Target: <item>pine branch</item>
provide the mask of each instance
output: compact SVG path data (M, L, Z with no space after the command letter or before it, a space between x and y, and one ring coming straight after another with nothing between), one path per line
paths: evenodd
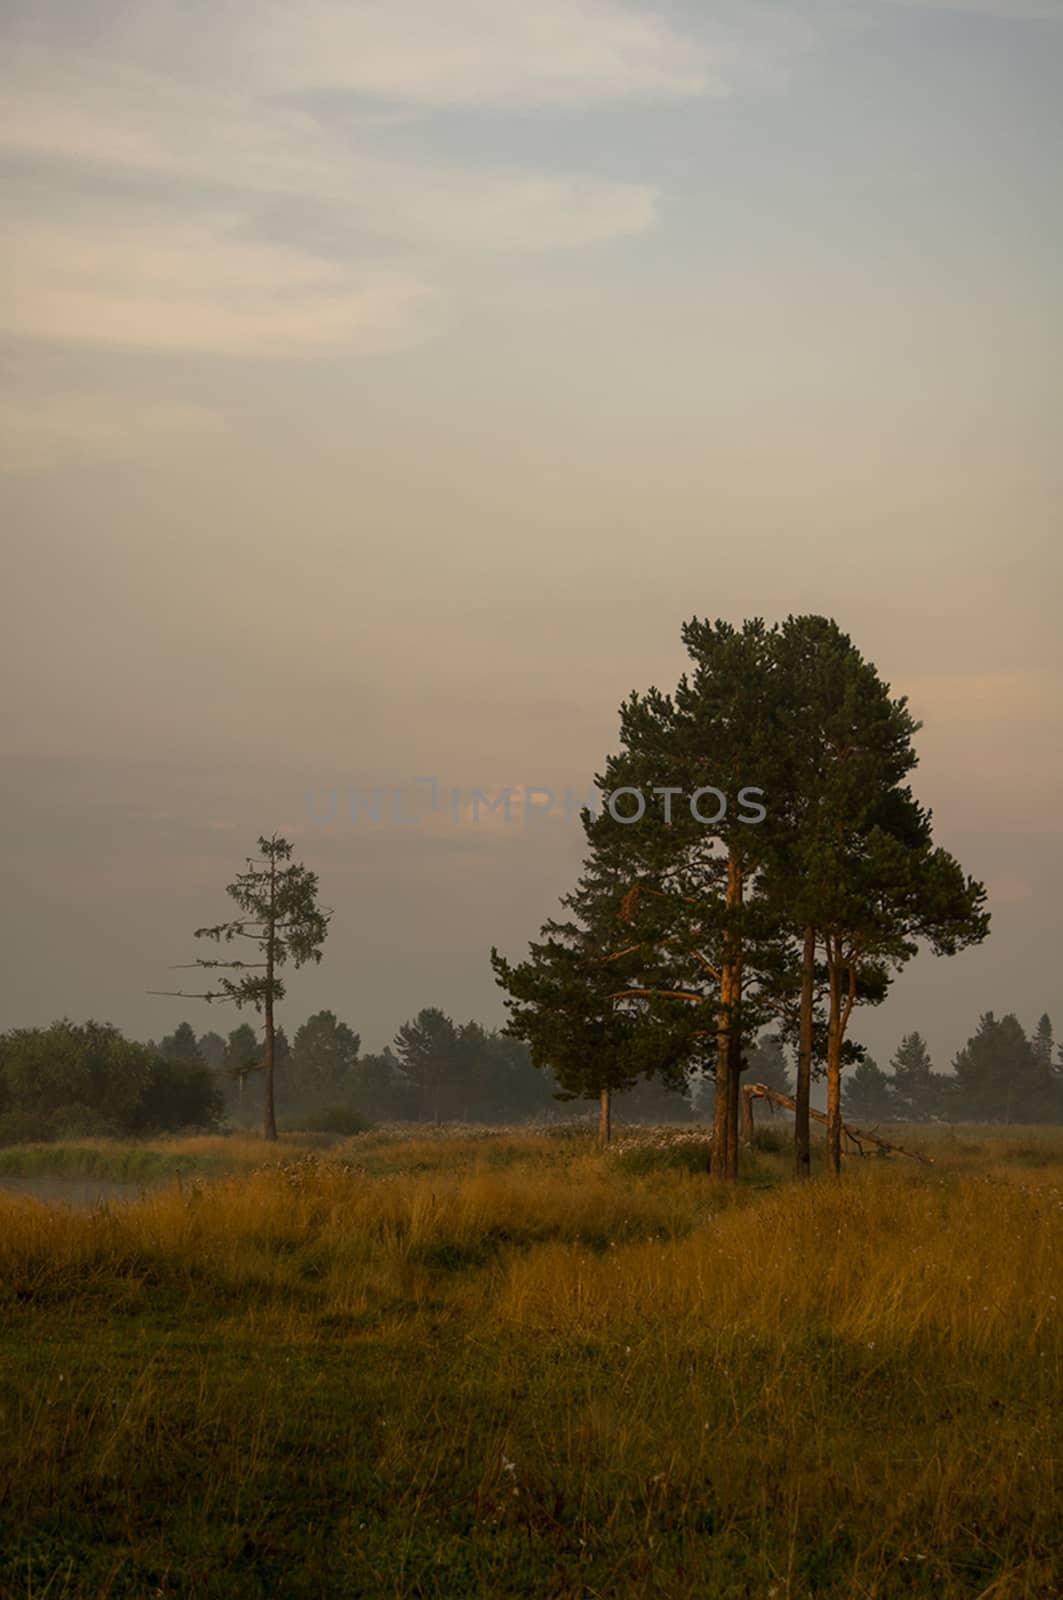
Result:
M240 969L265 968L269 963L248 963L238 960L227 962L216 960L204 960L191 963L172 964L170 970L209 968L236 968Z
M149 991L145 992L151 995L188 998L201 998L210 1003L216 1000L227 1001L235 999L234 995L227 994L222 991L199 993L191 993L183 991Z
M705 996L682 991L678 991L659 989L638 989L629 989L606 996L607 1001L633 997L651 997L674 998L686 1000L696 1004L705 1003Z

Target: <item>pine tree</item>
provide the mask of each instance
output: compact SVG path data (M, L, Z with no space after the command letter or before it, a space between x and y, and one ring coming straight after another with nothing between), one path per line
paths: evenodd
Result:
M208 1031L199 1037L198 1048L200 1055L212 1071L219 1071L225 1066L226 1041L221 1035L213 1031Z
M937 954L951 954L984 938L988 930L984 886L965 876L954 858L932 844L930 814L920 807L903 781L917 761L911 740L918 729L903 697L898 700L833 621L820 617L790 617L778 637L778 661L785 689L780 698L780 716L794 754L789 777L794 824L773 862L771 891L803 930L804 946L799 1091L812 1051L814 978L810 951L820 950L826 970L827 1153L830 1171L841 1171L841 1070L846 1060L847 1030L854 1005L881 1002L894 975L926 941Z
M296 1032L291 1049L291 1081L293 1089L304 1097L319 1098L341 1089L356 1062L360 1048L360 1037L328 1010L322 1010L309 1017Z
M1053 1053L1054 1043L1052 1022L1048 1014L1044 1012L1039 1019L1035 1033L1030 1042L1036 1059L1040 1065L1051 1068L1053 1063Z
M158 1047L158 1054L165 1059L193 1064L202 1062L203 1058L194 1030L189 1022L183 1021L178 1025L173 1034L163 1038Z
M916 1122L924 1121L936 1114L934 1074L926 1043L918 1031L905 1036L893 1057L891 1063L895 1109L894 1114L898 1120Z
M700 1054L712 1048L714 1078L712 1168L731 1180L737 1176L739 1083L743 1050L780 1007L772 987L787 965L779 946L779 916L767 907L759 884L766 843L759 796L774 786L780 751L773 715L777 683L772 669L771 632L759 618L735 626L696 618L683 625L682 636L694 666L670 697L656 689L632 694L621 708L621 748L595 781L606 800L598 816L583 815L592 850L628 888L624 903L628 932L621 949L636 953L619 1000L643 1002L647 1025L671 1035L673 1053L691 1058L690 1034L701 1037ZM641 796L644 810L635 824L622 820ZM684 1005L697 1011L693 1019L681 1017ZM670 1054L664 1035L658 1048Z
M963 1118L977 1121L1015 1123L1050 1120L1057 1110L1050 1066L1039 1060L1016 1015L1009 1014L998 1020L991 1011L981 1017L978 1029L955 1059L957 1097Z
M889 1078L870 1056L865 1056L846 1076L842 1094L842 1104L845 1116L855 1122L877 1123L897 1117L893 1087Z
M599 1142L604 1145L610 1139L613 1096L633 1089L639 1079L660 1074L666 1083L683 1087L686 1068L702 1046L702 1034L683 993L643 992L630 981L634 975L661 977L641 939L631 939L629 892L625 892L625 875L602 860L603 851L593 851L574 892L561 902L574 915L566 921L548 920L524 962L511 964L492 948L491 959L498 983L506 991L507 1035L527 1041L534 1065L553 1073L558 1100L594 1098L599 1104Z
M239 1009L248 1004L264 1015L263 1084L264 1130L267 1139L276 1140L275 1069L277 1064L275 1004L285 996L285 986L278 972L290 960L295 967L320 961L331 915L317 904L318 877L301 864L289 864L293 845L277 835L259 838L260 857L246 857L246 867L226 889L242 913L238 918L196 930L195 936L229 944L239 937L255 944L263 959L255 962L201 959L189 965L202 969L228 969L247 974L236 978L218 977L218 988L192 997L213 1001L230 1001Z
M393 1047L405 1077L416 1097L418 1120L440 1123L445 1117L457 1072L460 1047L460 1034L452 1019L437 1008L425 1008L397 1031Z

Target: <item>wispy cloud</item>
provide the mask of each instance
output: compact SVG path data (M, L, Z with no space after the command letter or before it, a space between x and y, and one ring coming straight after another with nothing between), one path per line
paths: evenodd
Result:
M599 0L447 0L306 0L297 6L272 0L157 0L134 7L107 0L88 9L77 0L54 0L44 7L21 0L22 36L51 48L74 37L85 54L135 63L194 81L224 82L272 95L319 88L341 89L417 105L444 106L580 103L642 96L673 97L699 93L710 85L715 67L713 52L702 42L680 34L651 6Z
M80 73L41 64L39 76L8 94L9 123L0 131L0 149L61 159L73 173L130 172L204 187L250 209L267 197L290 196L316 206L344 232L446 250L505 251L565 248L641 231L653 224L654 196L649 186L574 175L531 173L517 169L478 169L360 152L306 112L158 80L142 72L105 64ZM174 192L170 208L180 212L189 202Z
M243 356L314 353L339 347L377 348L401 338L408 328L411 309L429 291L412 276L374 266L362 268L315 259L306 252L240 238L239 219L210 216L178 222L140 216L64 222L27 221L16 230L1 270L0 327L8 333L122 349L209 352Z
M307 11L274 5L269 10L269 24L258 36L257 65L275 89L330 84L395 99L434 104L580 102L641 95L672 96L698 93L707 86L710 64L705 51L680 36L653 10L602 0L548 0L451 0L445 7L432 0L377 0L352 6L342 0L313 0Z
M437 8L414 0L355 6L315 0L305 9L234 2L216 10L161 0L134 10L111 3L75 14L62 4L14 16L0 152L49 162L49 173L12 214L0 327L25 336L125 349L214 352L231 356L292 355L387 347L419 335L443 256L570 249L642 232L655 222L651 187L572 172L537 172L485 163L472 167L401 154L380 143L390 120L438 106L560 103L701 92L710 74L705 49L681 39L653 14L605 3L528 8L496 0ZM264 241L263 210L281 197L313 219L310 233L292 222L281 243ZM343 91L344 115L312 111L313 91ZM152 180L151 205L108 180L132 174Z

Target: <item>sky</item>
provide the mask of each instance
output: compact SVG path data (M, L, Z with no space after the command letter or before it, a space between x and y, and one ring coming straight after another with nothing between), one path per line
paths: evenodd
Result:
M1063 1022L1063 650L1060 645L1063 374L1063 0L707 0L659 5L585 0L0 0L0 486L2 703L0 1028L91 1016L157 1038L182 1018L224 1031L242 1019L217 1006L156 997L201 952L192 930L227 915L226 886L264 832L291 837L334 915L322 966L291 973L284 1023L329 1006L377 1050L423 1005L498 1025L505 1016L487 954L520 956L578 873L584 839L562 796L582 799L618 741L618 706L633 689L673 688L686 663L679 630L686 618L832 614L923 723L913 784L942 844L988 885L994 929L986 945L946 961L923 955L851 1030L885 1064L903 1033L920 1029L944 1069L986 1009ZM473 812L472 790L552 790L550 816ZM376 785L385 791L379 823L365 809Z

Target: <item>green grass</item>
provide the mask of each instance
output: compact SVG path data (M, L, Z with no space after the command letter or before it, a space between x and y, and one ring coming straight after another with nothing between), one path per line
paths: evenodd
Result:
M281 1163L162 1189L131 1205L72 1215L19 1198L0 1199L0 1592L5 1600L311 1596L661 1600L1058 1600L1063 1376L1063 1136L964 1137L974 1152L923 1133L936 1165L855 1161L841 1182L789 1183L786 1153L758 1153L736 1191L659 1156L669 1137L643 1141L655 1158L636 1171L635 1146L599 1157L587 1136L411 1137L395 1131L361 1136L325 1155L283 1152ZM1032 1145L1050 1161L1028 1165Z
M232 1137L205 1135L184 1139L170 1138L137 1142L105 1139L19 1145L0 1148L0 1177L37 1178L49 1177L149 1184L185 1176L215 1176L251 1168L263 1162L302 1152L308 1141L287 1139L278 1148L255 1136Z

